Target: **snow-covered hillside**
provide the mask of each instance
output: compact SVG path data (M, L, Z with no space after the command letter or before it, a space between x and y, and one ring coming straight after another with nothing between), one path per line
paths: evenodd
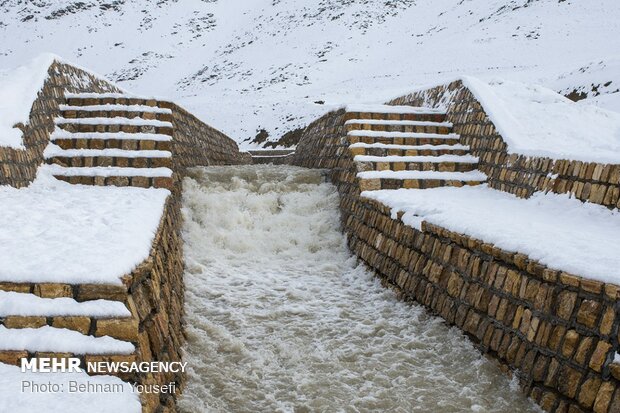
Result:
M568 95L581 98L620 111L620 3L616 0L358 0L184 0L136 1L0 0L0 67L14 67L42 52L51 52L103 74L135 93L172 98L247 146L260 128L266 128L272 140L334 107L349 102L380 102L426 84L433 84L465 74L539 83Z

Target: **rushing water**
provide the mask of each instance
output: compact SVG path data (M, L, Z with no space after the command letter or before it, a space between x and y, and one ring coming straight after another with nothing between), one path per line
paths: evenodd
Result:
M398 301L392 292L382 287L367 269L350 255L339 227L338 195L334 187L324 182L320 171L284 166L241 166L197 168L184 183L187 325L189 339L184 352L190 367L187 386L180 402L181 410L188 412L457 412L465 411L496 412L536 411L534 407L495 365L481 356L457 329L448 327L438 318L430 315L421 307Z

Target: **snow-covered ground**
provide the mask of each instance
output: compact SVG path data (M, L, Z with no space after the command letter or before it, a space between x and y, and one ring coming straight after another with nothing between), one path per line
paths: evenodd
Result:
M109 376L89 376L85 373L22 373L19 367L7 365L0 363L0 411L5 412L36 413L55 411L67 413L138 413L142 411L138 393L133 391L131 385L122 381L118 378ZM80 386L94 386L102 391L86 391L80 390ZM36 389L52 389L50 391ZM108 393L103 390L113 390Z
M105 75L135 93L169 97L240 142L255 136L258 128L265 128L274 138L317 117L329 109L347 103L379 103L423 85L434 84L465 74L486 78L497 77L540 84L567 95L572 92L605 107L620 109L620 19L620 3L616 0L568 1L546 0L390 0L341 1L335 0L172 1L97 2L68 0L28 2L8 0L0 4L0 68L19 65L41 52L52 52Z
M422 220L494 244L498 247L510 251L523 253L553 269L566 271L570 273L605 282L620 284L620 256L617 252L617 246L620 241L620 212L597 205L585 204L566 195L536 193L529 200L521 199L507 193L491 189L485 185L473 187L454 188L450 187L420 190L412 189L370 191L363 192L362 196L377 200L391 207L394 217L398 211L404 211L403 222L419 229Z
M55 56L48 54L32 55L27 64L17 67L0 70L0 147L24 148L21 130L12 126L20 123L25 124L29 122L30 113L32 105L48 76L48 69Z
M351 256L339 227L338 193L335 187L325 182L320 171L284 166L201 167L184 181L185 250L187 263L186 282L186 305L188 340L185 357L189 364L188 382L180 401L182 412L267 411L271 412L336 411L426 412L431 411L515 412L538 411L528 399L455 328L448 328L440 318L431 316L421 307L399 301L391 290L383 288L373 274Z
M516 153L525 155L592 162L620 164L620 113L599 108L591 105L577 104L549 89L539 86L501 80L492 81L487 83L471 77L465 77L464 83L477 98L507 144L509 153Z
M164 189L123 188L70 185L39 172L37 180L27 188L17 189L7 186L0 186L0 203L2 210L0 217L0 281L21 282L98 283L120 284L120 277L130 272L149 255L152 241L156 233L169 191Z

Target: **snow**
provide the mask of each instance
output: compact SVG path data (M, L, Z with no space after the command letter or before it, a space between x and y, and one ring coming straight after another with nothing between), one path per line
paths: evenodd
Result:
M171 177L173 173L171 169L163 167L151 168L116 167L65 167L55 164L51 164L49 165L43 165L38 169L42 173L58 176L86 176L109 177L117 176L128 177L136 176L145 177Z
M149 256L151 245L162 215L165 201L170 192L165 189L121 187L106 187L71 185L40 173L37 178L28 188L18 189L7 186L0 187L0 203L2 210L0 217L0 281L21 282L37 282L121 284L120 277L131 272L134 268Z
M68 105L59 105L59 109L62 111L114 111L139 112L157 113L168 114L172 114L172 110L167 108L161 108L156 106L138 105L105 104L105 105L72 106Z
M423 107L388 105L373 105L353 104L351 105L347 105L345 110L348 112L372 113L393 114L444 114L447 112L442 109Z
M595 204L583 203L566 195L536 193L530 199L521 199L507 193L491 189L485 185L471 187L456 188L446 187L420 190L408 189L371 191L363 192L362 196L379 201L392 208L392 217L399 211L405 211L402 219L407 225L418 226L421 220L491 243L504 250L525 254L550 268L609 283L620 284L620 256L617 252L617 246L620 241L620 213Z
M135 158L139 157L152 158L167 158L171 157L171 152L158 150L125 150L113 148L103 149L65 149L53 144L49 144L44 151L44 158L61 157L116 157Z
M166 127L172 127L172 122L162 121L151 119L135 118L115 117L94 117L92 118L56 118L55 120L56 124L76 124L99 125L126 125L143 126Z
M450 145L445 144L437 145L428 144L420 145L405 145L395 144L373 143L368 143L358 142L350 145L349 148L372 148L395 149L427 150L469 150L470 146L458 144Z
M378 156L356 155L353 161L360 162L405 162L428 163L441 163L445 162L454 163L476 163L480 160L476 157L471 155L450 155L428 156Z
M115 98L113 99L122 98L139 98L144 99L144 97L140 97L135 95L128 92L120 93L109 92L103 93L90 93L86 92L80 93L75 93L65 92L64 96L68 99L71 98L81 98L85 99L90 98L101 98L99 99L108 98Z
M620 163L620 114L590 105L577 104L551 90L538 85L530 85L512 81L496 80L487 83L472 77L465 77L463 81L481 103L489 117L508 145L508 152L533 156L616 164Z
M101 318L124 317L130 317L131 313L123 303L117 301L101 300L103 299L79 302L71 298L45 298L39 297L33 294L0 291L0 317L11 316L46 316L50 317L57 316L85 316Z
M126 140L140 140L163 141L172 141L172 136L164 134L144 133L111 132L85 132L73 133L57 128L56 128L50 137L50 140L63 139L98 139L105 140L109 139Z
M28 63L8 71L0 71L0 147L9 147L17 149L24 149L21 130L13 126L19 123L28 125L31 107L48 76L48 69L56 57L51 54L43 54L29 61Z
M77 373L38 373L26 372L22 373L20 367L7 365L0 363L0 411L5 412L34 413L48 412L79 413L87 412L92 413L138 413L142 411L138 393L133 391L131 385L114 376L89 376L85 372ZM83 386L89 384L122 386L120 391L112 393L100 392L70 392L68 387L71 382L76 382ZM31 382L36 385L56 384L65 387L62 392L32 392L22 389L22 382Z
M447 127L451 127L454 125L449 122L441 122L421 121L399 120L392 120L370 119L350 119L345 122L346 125L353 124L381 125L413 126L426 126Z
M70 353L82 355L85 354L130 354L134 352L135 348L132 343L115 339L109 336L97 337L85 335L77 331L47 326L36 328L32 328L10 329L0 325L0 351L15 351L26 350L30 352L51 352Z
M386 179L410 179L433 180L444 180L467 181L484 181L488 178L485 174L479 171L457 172L422 171L399 171L385 170L383 171L367 171L358 173L357 177L361 179L375 179L379 178Z
M407 132L391 132L385 131L363 130L354 130L347 133L350 136L376 137L395 138L422 138L445 139L459 139L460 135L452 133L448 134L425 133Z

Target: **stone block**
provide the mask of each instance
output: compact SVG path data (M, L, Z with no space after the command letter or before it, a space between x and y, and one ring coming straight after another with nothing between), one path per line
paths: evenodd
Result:
M88 334L90 329L91 321L90 317L83 317L71 316L69 317L54 317L52 322L52 326L58 328L63 328L78 331L83 334Z
M607 359L609 352L612 347L608 342L603 341L599 341L590 359L589 366L592 369L597 372L601 372L603 366Z
M576 301L577 297L577 293L569 291L562 291L558 296L557 307L555 312L557 316L565 320L570 320Z
M73 297L73 291L70 284L66 284L44 283L35 284L34 289L34 294L40 297L45 298L54 298L69 297Z
M611 400L614 391L616 387L613 383L608 381L602 382L595 399L593 407L593 411L596 413L607 413Z
M132 318L125 318L123 319L101 319L97 320L96 325L95 336L99 337L104 336L109 336L121 340L136 342L138 341L138 322Z
M3 323L6 328L12 328L16 329L27 328L38 328L47 325L46 319L45 317L29 316L6 316Z
M577 315L577 322L587 327L592 328L595 326L599 315L601 306L599 302L592 300L583 300L578 310Z
M19 366L21 363L21 359L28 358L28 351L0 351L0 363L3 363L11 365Z

